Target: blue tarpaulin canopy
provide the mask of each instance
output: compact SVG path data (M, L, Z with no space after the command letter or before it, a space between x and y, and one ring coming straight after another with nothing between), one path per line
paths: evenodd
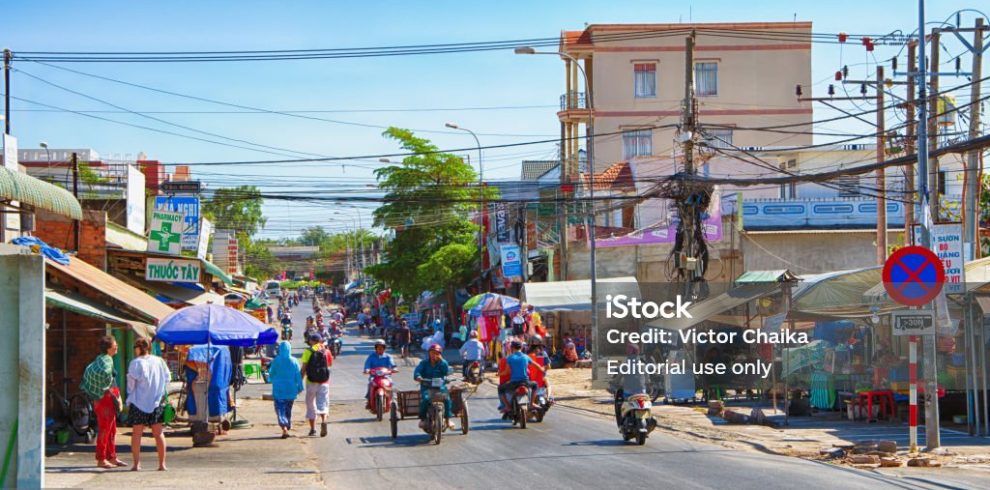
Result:
M216 345L249 346L260 344L274 344L278 339L278 334L275 329L266 325L247 313L222 305L208 303L180 309L169 315L160 322L156 335L159 340L174 345L212 344Z

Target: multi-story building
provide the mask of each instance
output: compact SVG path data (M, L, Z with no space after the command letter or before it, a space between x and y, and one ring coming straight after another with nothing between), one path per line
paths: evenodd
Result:
M685 93L685 38L694 33L695 39L693 75L699 122L704 125L709 145L716 147L793 146L811 144L811 134L784 134L744 130L749 127L790 124L797 133L811 128L812 108L807 102L798 102L794 94L795 85L811 85L811 22L763 22L754 23L670 24L593 24L581 31L563 31L559 50L580 61L591 85L587 87L575 63L564 57L566 91L561 97L560 123L565 174L572 182L577 180L576 157L592 116L595 139L594 170L600 172L613 163L646 157L669 156L676 152L675 135Z

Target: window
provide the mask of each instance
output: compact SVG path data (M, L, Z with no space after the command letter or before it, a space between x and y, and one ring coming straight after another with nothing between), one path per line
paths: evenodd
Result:
M637 98L652 98L656 97L656 63L636 63L634 66L634 96Z
M695 90L696 96L718 96L718 64L715 62L700 62L695 64Z
M706 128L705 131L709 136L706 140L706 142L711 148L729 149L733 148L733 128Z
M641 156L648 156L652 155L652 131L649 129L644 129L640 130L632 130L623 132L623 158L628 159Z

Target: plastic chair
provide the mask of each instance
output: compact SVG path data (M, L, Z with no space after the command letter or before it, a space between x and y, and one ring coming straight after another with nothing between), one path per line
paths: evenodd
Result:
M261 379L261 370L259 365L255 364L243 364L243 369L245 378Z

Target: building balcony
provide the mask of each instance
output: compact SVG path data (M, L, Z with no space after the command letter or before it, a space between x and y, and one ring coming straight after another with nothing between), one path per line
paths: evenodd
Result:
M571 91L560 95L560 110L558 114L559 119L564 122L571 121L587 121L591 114L589 109L585 92Z
M570 91L561 95L560 98L560 110L563 111L577 109L588 109L585 92Z

